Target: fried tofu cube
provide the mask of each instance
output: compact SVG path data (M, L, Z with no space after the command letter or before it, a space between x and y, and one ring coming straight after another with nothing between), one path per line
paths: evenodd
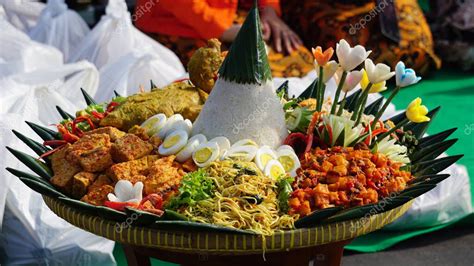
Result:
M85 195L88 191L88 187L94 182L97 176L97 174L82 171L73 176L72 192L73 193L71 193L73 197L79 199Z
M105 170L110 167L113 163L110 151L111 144L109 135L105 134L92 134L88 135L85 135L75 143L71 147L71 149L67 156L68 160L79 163L85 172L100 172Z
M66 193L71 193L73 181L73 176L77 173L81 171L81 167L77 163L67 160L66 157L71 148L71 144L67 144L67 145L52 155L51 158L52 169L55 175L51 179L51 183L55 186L60 190Z
M107 170L107 175L115 182L123 179L126 180L131 180L134 176L141 175L147 176L148 172L150 166L151 167L154 162L160 158L158 155L149 155L139 159L121 163L115 164Z
M126 134L125 136L117 140L112 146L111 152L113 160L116 162L125 162L141 158L144 156L149 155L153 149L153 146L149 143L141 139L137 136L133 134Z
M100 134L107 134L110 138L111 141L114 142L118 139L124 136L125 136L126 133L114 127L101 127L84 133L85 135Z
M97 206L103 206L106 200L107 201L108 200L107 196L109 193L113 193L114 189L111 185L103 185L103 186L97 189L93 190L89 192L81 198L81 201Z
M144 189L145 195L153 194L154 193L158 194L162 194L168 191L176 188L180 183L185 173L181 168L180 165L174 162L175 156L167 156L169 157L164 157L154 162L153 166L150 167L149 173L144 183Z
M88 188L88 192L98 189L104 185L112 185L113 183L111 179L106 175L104 174L100 174L95 180Z

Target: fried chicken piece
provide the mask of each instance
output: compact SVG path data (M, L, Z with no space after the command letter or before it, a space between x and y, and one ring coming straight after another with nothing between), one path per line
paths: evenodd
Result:
M142 175L146 176L150 167L152 166L154 162L161 157L157 155L149 155L140 159L116 164L109 168L107 175L115 182L123 179L128 180L132 179L133 177L138 175Z
M81 198L81 201L97 206L103 206L106 200L107 201L108 200L107 196L109 193L113 193L114 189L111 185L104 185L99 188L93 190L89 192Z
M126 134L125 136L117 140L112 146L111 151L112 157L115 162L124 162L133 160L138 159L150 154L154 147L149 143L144 141L136 135L132 134Z
M111 179L106 175L104 174L100 174L95 180L88 188L88 192L98 189L103 186L106 185L113 185L113 183Z
M203 90L209 93L214 86L218 71L224 59L224 57L221 51L221 44L218 39L212 38L214 39L209 39L207 45L196 50L190 59L188 66L188 70L191 82Z
M88 187L94 182L97 176L97 174L82 171L74 175L72 183L72 193L71 193L73 197L79 199L84 196L87 192L88 191Z
M169 156L156 160L150 168L148 173L147 178L144 183L144 189L145 195L153 194L154 193L162 195L168 191L176 188L180 184L182 177L186 174L181 168L181 164L174 162L175 156Z
M51 158L52 169L54 174L50 181L55 186L60 190L66 193L70 194L72 189L73 180L73 176L77 173L81 171L81 168L78 163L72 162L66 159L67 155L71 149L72 144L67 144L67 145L52 155Z
M72 162L76 162L80 164L84 171L89 172L99 172L103 171L109 167L113 164L112 158L110 154L110 150L111 144L109 135L105 134L91 134L89 135L85 135L71 146L70 152L67 154L66 159Z
M105 134L109 135L111 141L114 142L118 139L124 136L126 133L114 127L102 127L89 131L84 132L85 135L100 134Z

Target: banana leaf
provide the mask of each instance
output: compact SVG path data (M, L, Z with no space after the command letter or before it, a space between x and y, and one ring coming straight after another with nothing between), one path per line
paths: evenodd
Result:
M316 98L316 93L317 89L316 87L318 79L317 77L303 92L298 98L302 99L303 100L311 98Z
M32 170L34 172L47 180L51 178L53 174L51 170L46 164L39 160L25 153L18 151L7 146L7 150L11 153L26 166Z
M410 183L413 185L432 184L437 184L444 180L450 176L449 174L439 174L435 175L427 175L415 178Z
M56 106L56 108L58 112L63 119L69 119L74 120L75 118L74 116L68 113L61 108L62 107Z
M114 91L114 95L117 97L121 97L121 96L115 89Z
M385 122L389 120L393 122L395 125L399 123L406 118L406 115L404 110L403 112L402 112L398 114L393 116L394 117L388 118L388 119L383 122Z
M15 169L8 167L5 169L12 174L18 177L29 179L35 181L42 183L50 188L55 190L59 193L60 193L49 181L42 178L38 176Z
M52 198L65 197L65 195L61 193L54 189L53 189L42 182L36 181L32 179L21 177L18 178L26 185L36 192L40 193L40 194L48 196Z
M405 196L413 198L415 198L435 188L436 186L436 184L418 184L416 185L415 185L402 191L399 195L400 196Z
M423 148L443 141L449 137L453 132L457 130L457 128L453 128L446 130L433 135L427 136L419 139L419 143L418 146L419 148Z
M89 105L93 105L97 104L93 98L82 88L80 89L82 93L86 103L89 107Z
M28 121L25 121L32 130L45 141L50 140L61 139L61 135L59 133L45 127L43 127Z
M331 207L333 208L328 208L320 210L315 211L308 215L300 219L295 222L295 226L296 228L300 228L311 227L321 222L325 219L336 214L337 213L343 210L343 207Z
M84 202L74 199L65 196L63 197L59 197L58 200L59 200L65 204L76 209L90 214L97 215L98 215L98 210L97 206Z
M421 138L426 132L429 126L433 120L435 118L441 107L439 106L429 111L431 112L428 112L427 116L430 117L430 121L425 122L421 123L411 123L406 126L405 126L404 130L406 131L411 130L414 135L417 139Z
M51 149L27 137L15 130L12 130L12 131L15 135L17 137L30 148L39 156L51 150Z
M175 211L169 209L165 209L165 212L163 216L162 217L163 220L174 220L189 221L189 219L185 216Z
M364 109L364 114L369 115L373 115L375 116L381 107L384 99L384 97L382 96L375 101L369 105Z
M126 221L127 217L126 213L124 212L119 211L103 206L96 206L98 215L103 218L106 219L115 221L119 222L123 222Z
M253 235L257 234L252 231L232 228L211 224L207 224L189 221L172 221L160 220L162 221L157 221L151 226L160 230L183 231L209 232L229 233L234 234L245 234Z
M159 88L154 84L153 80L150 79L150 90L152 90L156 88Z
M447 150L453 145L457 142L458 139L450 139L452 140L447 140L442 142L438 142L420 149L416 149L418 150L410 156L410 160L412 164L419 162L435 159L436 158L441 154Z
M131 223L131 225L142 226L147 226L153 224L157 221L162 219L162 217L152 213L140 210L133 208L128 208L128 206L125 210L126 215L127 213L128 219Z
M454 156L450 156L442 158L426 161L420 162L413 165L412 170L412 174L415 176L427 175L432 174L436 174L442 171L460 159L464 155L456 155Z

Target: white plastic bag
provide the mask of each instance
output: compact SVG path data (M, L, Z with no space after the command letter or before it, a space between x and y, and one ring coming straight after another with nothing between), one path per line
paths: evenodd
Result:
M174 68L168 68L167 62L151 53L135 51L123 56L116 61L103 67L100 71L100 80L99 89L94 98L100 101L106 101L111 99L114 95L114 90L118 92L121 95L130 95L138 92L139 86L142 85L147 89L152 79L157 87L165 86L177 79L182 77L182 71L178 71Z
M7 21L1 18L0 19L0 28L2 29L0 32L0 78L15 74L34 71L40 69L54 68L63 64L63 56L60 51L53 47L32 41L26 34L16 28Z
M135 51L139 51L149 53L159 60L166 63L164 70L163 68L164 73L170 72L175 73L181 73L176 77L168 77L171 79L176 78L185 74L184 68L176 55L170 50L147 36L141 32L132 25L130 13L127 11L127 7L124 0L110 0L106 8L106 13L85 39L80 43L79 47L69 61L73 62L81 59L85 59L93 63L100 69L106 64L110 64L117 60L123 56Z
M44 8L45 4L38 1L11 0L10 0L0 0L0 6L3 6L4 12L7 20L13 25L20 30L24 32L28 32L36 23L41 12Z
M28 172L30 171L3 148L7 146L32 154L30 150L14 136L10 129L14 128L32 138L37 138L23 121L32 118L27 116L21 116L17 114L0 114L0 149L4 155L0 161L0 219L1 230L0 235L0 264L7 265L116 265L112 253L114 246L114 242L91 234L71 225L51 212L45 204L40 195L26 186L18 179L5 170L6 166Z
M88 26L82 18L74 11L68 9L67 6L63 0L48 0L46 7L42 11L37 23L29 32L30 39L56 47L63 53L66 61L69 59L72 53L77 47L81 41L90 31Z

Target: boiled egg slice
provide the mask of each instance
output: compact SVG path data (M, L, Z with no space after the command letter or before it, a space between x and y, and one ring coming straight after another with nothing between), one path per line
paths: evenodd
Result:
M278 160L284 168L285 172L290 174L293 177L297 176L296 175L296 171L301 165L299 160L297 156L293 150L286 149L282 149L277 152L277 158Z
M173 131L174 131L175 124L179 121L180 121L184 120L182 115L180 114L175 114L171 116L170 116L167 121L165 125L163 127L159 132L158 135L160 139L165 139L166 136Z
M172 129L173 131L178 130L185 130L190 136L192 129L192 122L188 119L184 120L179 120L175 122Z
M288 145L281 145L276 151L277 153L283 150L289 150L294 152L294 150L292 146Z
M229 139L225 137L221 136L217 137L216 137L210 140L209 142L215 142L218 144L220 151L220 156L224 156L223 155L226 151L230 149L231 146L230 143Z
M157 134L165 125L167 120L167 118L165 114L160 113L153 116L149 118L144 122L141 125L142 128L145 128L147 134L150 136Z
M224 154L223 158L226 159L231 159L245 161L252 161L255 157L258 148L256 146L250 145L245 145L243 146L238 146L232 147Z
M186 145L182 150L178 152L176 156L176 160L181 163L186 161L190 158L191 158L193 153L198 146L202 143L206 142L206 138L205 136L201 134L197 134L189 139Z
M176 130L167 135L163 142L159 147L158 150L159 154L166 156L176 154L182 149L184 148L188 141L188 135L186 131L182 130Z
M275 160L277 159L277 155L276 154L269 146L263 146L257 150L255 158L255 162L257 166L260 170L264 171L265 167L270 160Z
M192 155L193 160L195 164L199 167L205 167L212 163L212 162L217 160L219 157L220 152L218 144L215 142L207 142L201 144L197 146Z
M278 160L270 160L267 164L264 170L264 174L268 177L272 178L272 179L276 180L286 173L285 170L281 164Z
M250 139L245 139L238 141L233 144L232 147L233 149L233 147L244 146L254 146L258 148L258 144L252 140Z

